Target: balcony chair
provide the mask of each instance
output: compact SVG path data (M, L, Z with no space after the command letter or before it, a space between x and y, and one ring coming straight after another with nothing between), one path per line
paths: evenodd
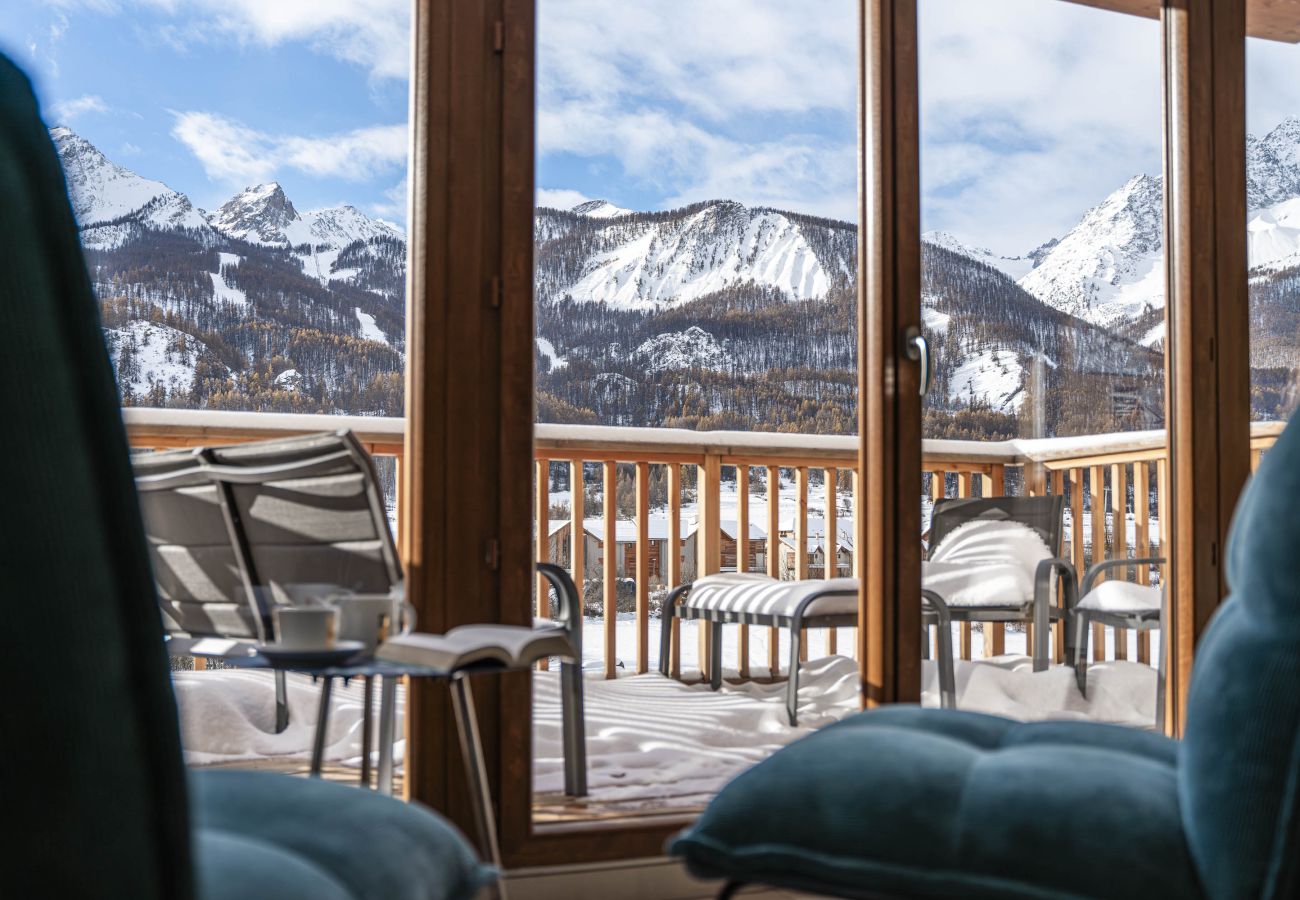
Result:
M1093 623L1141 632L1159 628L1161 637L1158 658L1155 726L1163 728L1166 661L1167 657L1166 630L1163 626L1164 588L1111 578L1098 584L1099 576L1118 567L1126 570L1131 566L1165 565L1165 559L1157 557L1138 558L1103 560L1089 567L1084 577L1075 611L1075 653L1074 662L1079 689L1086 695L1088 658L1089 625Z
M1070 562L1062 558L1064 497L1059 496L947 499L936 501L932 512L929 555L922 567L922 587L929 595L941 597L952 622L1020 622L1034 625L1033 646L1025 648L1033 660L1033 671L1047 670L1050 660L1050 622L1057 621L1069 626L1068 610L1073 607L1078 575ZM1001 531L1002 523L1015 523L1034 531L1047 549L1047 555L1033 561L1026 571L1026 559L1018 558L1008 544L1019 536ZM938 630L938 641L952 644L951 628ZM1058 585L1061 593L1060 601L1052 602Z
M1227 548L1226 572L1231 591L1197 646L1181 742L1147 731L1076 721L1020 723L989 715L900 705L855 715L791 744L733 780L669 847L696 875L728 880L724 895L739 884L759 884L842 897L1142 898L1284 898L1300 894L1300 653L1300 593L1296 590L1300 532L1300 424L1292 422L1269 452L1239 503Z
M113 377L60 165L25 76L0 56L0 361L10 478L0 525L0 597L5 615L0 672L11 689L0 714L6 740L0 783L6 837L0 849L5 894L17 897L227 898L271 897L293 900L472 898L492 876L457 832L429 809L340 785L261 772L185 771L156 594Z

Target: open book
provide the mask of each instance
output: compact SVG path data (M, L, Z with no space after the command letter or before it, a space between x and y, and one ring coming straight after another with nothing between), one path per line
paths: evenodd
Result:
M557 627L535 628L524 626L490 625L468 625L455 628L444 634L412 633L395 637L381 644L376 653L377 658L404 664L424 666L449 671L465 668L476 663L496 662L507 668L527 668L538 660L552 656L571 657L574 651L565 632Z

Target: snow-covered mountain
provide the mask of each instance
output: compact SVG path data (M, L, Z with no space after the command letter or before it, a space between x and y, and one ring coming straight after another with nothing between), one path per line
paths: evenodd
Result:
M273 182L248 188L233 197L211 215L211 225L225 235L251 243L273 246L292 247L307 245L340 249L354 242L386 237L404 239L402 231L390 223L368 217L352 206L346 205L299 213L291 203L278 183Z
M66 127L57 127L49 131L63 165L75 217L83 230L95 229L90 242L110 246L120 242L125 231L121 226L132 224L159 229L184 228L202 231L208 225L201 212L195 209L187 197L160 182L146 179L111 161L93 145Z
M615 205L603 199L597 199L578 204L572 208L572 212L593 218L610 218L629 214L633 211Z
M103 318L105 338L114 362L124 403L203 405L316 412L400 413L405 281L405 242L400 230L346 205L300 214L276 183L243 191L210 216L195 207L184 194L111 161L91 143L65 127L49 131L61 160Z
M1164 298L1162 178L1139 174L1083 216L1080 222L1045 254L1038 265L1018 280L1024 289L1055 308L1097 324L1108 325L1135 318L1150 309L1163 307Z
M1019 257L1011 257L999 256L986 249L970 247L948 232L942 231L930 231L922 235L922 242L957 253L999 270L1014 280L1020 279L1035 267L1037 261L1032 254Z
M837 278L849 277L854 230L850 225L768 209L752 208L730 201L711 201L664 213L607 213L602 201L591 201L569 211L539 209L537 228L539 268L546 268L550 257L562 254L567 262L548 271L548 278L538 280L541 299L571 298L581 302L599 302L621 309L659 309L697 299L735 286L749 284L778 289L794 300L823 299Z

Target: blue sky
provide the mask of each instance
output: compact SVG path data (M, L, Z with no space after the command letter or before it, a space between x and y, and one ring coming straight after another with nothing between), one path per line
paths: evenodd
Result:
M66 124L87 138L116 162L188 194L197 205L210 209L250 183L279 180L296 206L306 209L346 202L398 222L405 218L408 23L405 2L388 3L386 23L367 25L360 4L282 0L60 0L6 0L0 19L0 47L32 75L49 124Z
M186 193L208 209L249 184L275 179L302 209L347 202L397 222L404 220L410 0L2 0L0 45L34 76L50 121L73 126L116 161ZM538 0L538 202L565 207L597 196L629 208L662 209L715 197L852 220L856 215L856 0ZM950 230L967 242L1016 255L1068 230L1084 212L1136 173L1161 171L1159 29L1155 22L1046 0L920 0L924 228ZM1258 44L1251 50L1251 129L1261 134L1287 114L1300 111L1300 49Z

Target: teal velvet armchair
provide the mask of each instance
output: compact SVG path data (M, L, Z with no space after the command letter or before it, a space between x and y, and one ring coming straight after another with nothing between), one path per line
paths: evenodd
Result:
M975 713L900 706L859 714L792 744L734 780L669 847L697 875L726 879L729 885L766 884L843 897L1189 898L1286 898L1300 896L1300 567L1300 426L1292 422L1266 457L1236 511L1227 560L1231 592L1197 649L1183 741L1114 726L1077 722L1020 723Z
M492 876L457 832L430 810L340 785L255 772L185 773L156 593L143 535L114 382L61 170L25 76L0 55L0 419L3 423L4 484L0 491L0 669L7 692L0 706L0 807L5 837L0 843L0 895L18 898L312 898L323 900L471 898Z

